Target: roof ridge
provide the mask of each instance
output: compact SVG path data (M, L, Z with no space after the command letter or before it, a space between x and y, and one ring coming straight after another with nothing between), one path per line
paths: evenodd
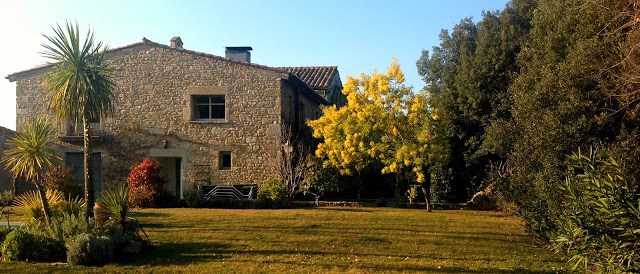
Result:
M205 57L212 58L219 60L261 69L263 69L279 73L289 73L289 72L273 67L252 63L243 62L208 53L202 52L181 48L176 48L156 42L151 41L145 37L143 37L141 42L138 42L106 50L108 54L116 51L138 46L143 45L149 45L162 48L180 51L187 53ZM42 65L9 74L6 78L10 80L21 74L44 68L48 67L53 65L55 63L49 63Z
M276 68L336 68L339 66L280 66L278 67L273 67Z

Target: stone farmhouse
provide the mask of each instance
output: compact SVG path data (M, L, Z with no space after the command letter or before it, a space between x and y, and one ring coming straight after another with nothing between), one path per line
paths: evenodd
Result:
M280 159L283 143L281 136L284 125L297 133L308 131L305 120L318 118L321 114L320 105L345 105L346 97L341 93L342 85L336 66L296 67L270 67L251 63L251 47L226 47L225 57L184 49L181 37L173 37L169 46L144 39L140 42L109 50L109 56L116 72L115 109L111 115L91 124L93 137L96 190L125 181L131 166L150 156L159 162L169 190L180 197L184 190L206 185L260 184L269 179L279 177ZM54 112L49 106L49 93L41 86L51 64L13 73L5 78L16 83L17 131L29 120L39 115L53 116ZM82 181L82 124L75 121L59 121L60 133L58 151L65 164L74 168L76 177Z

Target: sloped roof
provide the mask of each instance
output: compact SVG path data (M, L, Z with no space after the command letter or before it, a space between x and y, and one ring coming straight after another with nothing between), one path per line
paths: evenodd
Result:
M315 89L326 89L328 86L332 77L337 70L337 66L311 66L307 67L275 67L278 69L291 73L295 75L311 87Z
M173 47L151 41L143 37L142 42L135 43L120 47L109 49L107 53L113 53L125 49L133 48L137 46L146 45L179 51L195 55L238 64L264 70L283 74L284 77L289 80L298 81L309 88L308 94L323 104L328 104L325 98L313 91L314 86L310 83L324 83L325 87L330 81L332 73L337 70L337 67L297 67L298 68L333 68L332 72L326 78L325 83L321 81L312 81L325 78L319 77L307 76L312 82L302 79L298 75L283 68L270 67L253 63L249 63L230 59L223 57L211 54L180 48ZM4 78L12 82L22 77L53 66L53 62L39 66L10 74ZM290 67L289 69L296 69L296 67ZM316 75L312 73L309 75Z
M280 73L289 73L289 72L271 67L252 63L248 63L230 59L215 55L181 48L177 48L162 44L154 42L143 37L142 42L139 42L120 47L110 49L106 52L111 53L116 52L125 49L131 48L142 45L148 45L163 48L185 52L191 54L210 58L244 65L256 68L270 71ZM49 63L39 66L10 74L5 78L10 80L11 82L15 80L25 74L41 69L49 67L53 65L53 63Z

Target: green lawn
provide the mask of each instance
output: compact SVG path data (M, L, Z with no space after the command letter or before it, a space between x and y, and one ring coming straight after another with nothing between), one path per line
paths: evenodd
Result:
M437 272L461 272L465 273L488 272L554 272L568 268L562 258L544 249L534 247L534 243L524 232L521 222L498 213L466 211L437 211L430 213L420 210L381 208L316 208L312 209L268 210L182 209L147 209L136 212L133 216L140 220L151 240L161 245L147 252L101 268L15 262L2 262L0 266L10 273L53 271L120 272L276 272Z

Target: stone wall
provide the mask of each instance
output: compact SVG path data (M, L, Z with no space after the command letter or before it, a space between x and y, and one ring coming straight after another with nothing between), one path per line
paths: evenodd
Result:
M146 157L180 157L182 161L183 190L193 188L196 184L203 183L203 166L207 167L206 184L260 184L268 179L279 176L280 123L282 115L283 86L288 84L283 74L256 66L227 61L182 50L145 44L113 51L112 55L117 75L115 98L113 115L101 121L101 139L95 143L95 152L102 152L102 183L114 184L125 180L131 165L138 163ZM47 95L41 87L43 71L17 80L17 121L18 127L37 113L52 115ZM223 94L226 100L226 119L222 121L192 121L192 95ZM219 170L219 155L220 151L232 151L232 170ZM68 146L68 151L79 151L81 146ZM318 106L310 103L309 108Z
M0 192L9 191L14 191L14 183L13 175L7 170L9 169L5 167L4 163L0 163ZM6 143L7 140L12 138L16 135L14 131L0 126L0 158L4 157L4 151L10 147Z

